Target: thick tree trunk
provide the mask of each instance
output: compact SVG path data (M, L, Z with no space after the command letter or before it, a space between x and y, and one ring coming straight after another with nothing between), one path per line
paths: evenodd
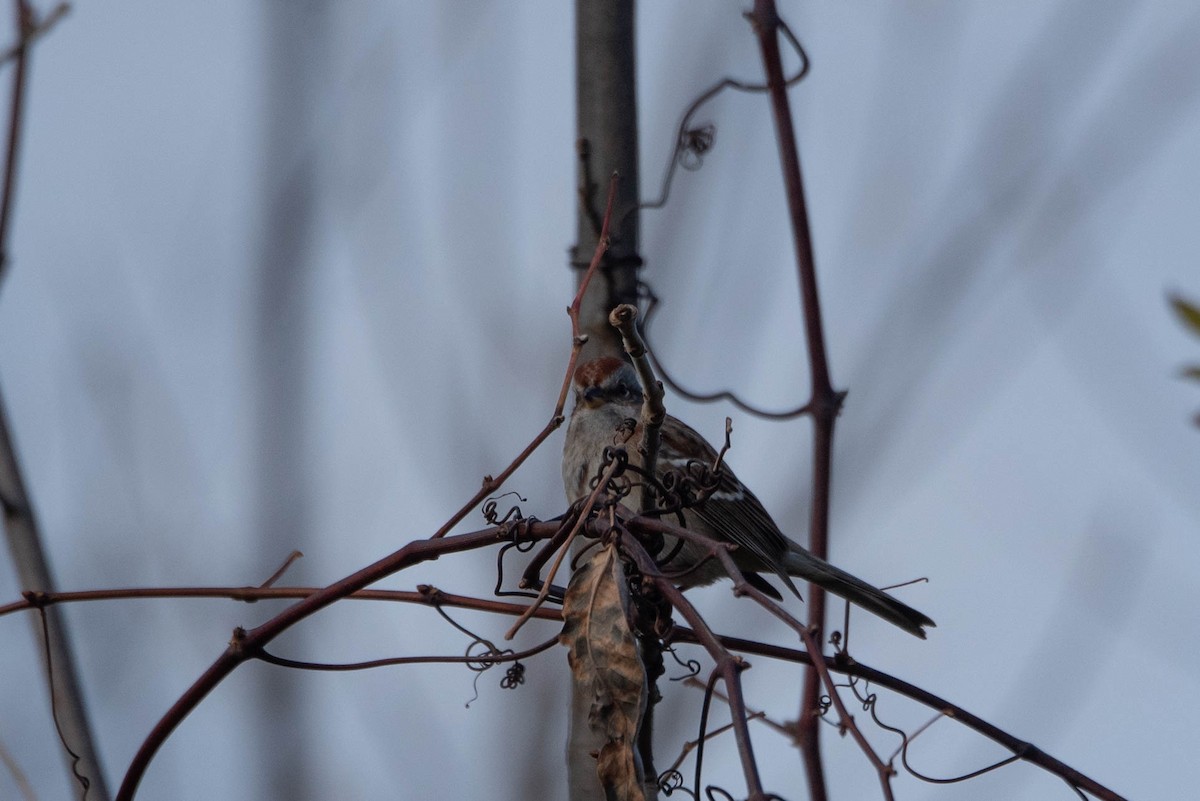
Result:
M315 260L313 232L318 213L320 150L312 145L328 57L328 38L335 6L326 0L275 1L265 4L265 76L261 248L254 288L255 339L255 437L257 486L254 515L258 563L271 570L294 549L304 550L310 531L312 489L309 446L312 348L311 299ZM301 690L302 677L298 671L272 670L257 675L258 726L260 777L271 797L301 800L313 797L307 700Z
M581 305L581 329L589 338L580 358L621 353L620 338L608 322L609 311L620 303L637 303L638 268L642 265L638 250L638 154L633 0L576 0L577 126L579 208L577 241L572 259L578 285L596 247L610 176L615 170L620 177L613 213L610 248ZM588 712L592 701L589 689L573 686L570 729L567 752L570 801L602 801L606 797L597 777L595 755L603 744L588 725Z
M634 48L634 3L630 0L576 0L577 126L579 208L577 241L572 260L578 283L595 249L610 176L615 170L620 176L611 229L611 245L600 272L590 286L581 308L581 327L591 338L582 358L620 352L620 340L608 322L608 312L619 303L637 303L637 271L640 265L638 211L639 194L636 92Z

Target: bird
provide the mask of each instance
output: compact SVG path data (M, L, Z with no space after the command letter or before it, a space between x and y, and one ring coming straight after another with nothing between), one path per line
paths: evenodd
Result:
M799 597L792 576L815 584L924 640L926 628L936 625L929 617L870 584L816 556L784 534L756 496L722 463L715 490L681 511L685 527L694 533L737 546L732 554L739 569L747 572L747 581L779 599L781 595L756 573L773 572ZM574 403L565 439L562 466L564 488L572 504L590 495L606 448L634 443L627 451L630 462L640 467L641 459L635 448L641 433L640 414L643 396L637 373L628 362L608 355L581 363L573 373ZM669 414L662 424L655 476L660 480L669 470L688 471L690 465L716 466L717 452L696 430ZM684 588L713 583L727 574L715 558L699 565L709 551L698 544L669 537L660 551L660 566Z

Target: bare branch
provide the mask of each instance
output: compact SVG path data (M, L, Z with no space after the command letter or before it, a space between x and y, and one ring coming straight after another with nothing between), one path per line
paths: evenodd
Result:
M1021 760L1040 767L1065 781L1069 785L1082 790L1104 801L1128 801L1124 797L1061 761L1049 755L1033 744L1020 739L966 710L962 707L906 681L857 661L839 660L826 656L819 656L829 671L867 680L940 712L1009 750ZM740 652L811 665L813 661L813 655L805 651L760 643L736 637L722 635L718 638L724 646ZM699 634L677 626L672 635L673 642L689 642L707 647Z
M546 577L541 583L541 588L536 598L527 611L521 615L503 637L507 640L511 640L530 617L546 600L554 578L573 541L589 518L598 498L620 466L616 461L602 475L595 489L580 507L576 522L559 548L558 554Z
M251 631L237 629L225 651L171 707L146 738L129 766L117 795L117 801L132 801L142 777L157 751L183 719L222 681L246 660L257 658L260 650L287 629L333 603L385 577L415 564L447 555L513 539L526 540L552 536L558 524L523 521L515 527L495 527L471 533L414 541L384 558L312 594Z
M820 656L824 669L832 673L863 679L933 709L937 714L934 721L945 717L956 721L1007 749L1021 760L1045 769L1070 784L1106 801L1125 801L1123 797L1037 748L975 715L964 708L911 683L840 654L838 657ZM96 590L72 592L40 593L28 592L24 600L0 607L0 616L19 611L49 607L57 604L109 600L172 598L224 598L244 602L288 598L308 598L321 590L310 587L202 587L169 587ZM445 606L517 616L529 609L527 605L446 593L423 584L417 591L377 590L360 589L346 597L352 600L399 602L438 607ZM675 625L670 632L670 642L711 645L713 641L729 650L802 664L813 665L813 652L759 642L722 634L713 634L710 642L688 626ZM532 539L553 536L553 522L530 525L528 534ZM548 621L561 621L560 610L542 607L533 616ZM895 755L904 753L928 723L909 734ZM646 518L627 518L628 525L635 528L647 523ZM480 541L476 547L485 547L494 541ZM757 716L747 708L747 719L753 719ZM442 542L455 542L453 537Z
M5 64L11 60L19 59L24 51L39 38L50 31L71 9L70 4L66 2L61 2L39 20L35 16L32 8L29 9L30 15L29 22L18 42L0 53L0 65ZM24 4L28 7L28 2Z
M794 618L781 606L759 589L750 584L733 558L729 547L720 543L721 547L712 549L713 556L721 562L723 569L733 581L733 591L736 596L749 596L761 607L787 625L798 634L810 654L821 654L821 648L814 635L813 630ZM888 801L894 799L889 781L896 771L880 758L855 723L838 694L837 688L823 660L814 660L811 664L824 685L839 716L839 725L844 732L849 732L872 764L879 776L884 797ZM693 542L702 542L705 538L659 520L651 520L648 527L658 533L683 538L695 538ZM628 526L635 530L646 521L641 518L627 521ZM734 702L732 694L730 699L731 707Z
M109 795L87 713L80 682L64 622L59 615L49 612L43 614L40 635L43 641L47 683L57 730L68 757L73 780L95 801L105 801ZM42 545L42 536L22 472L3 402L0 396L0 504L3 508L5 532L20 582L27 590L54 590L52 573ZM0 278L2 282L10 261L8 245L16 193L16 177L22 134L29 53L33 39L53 25L65 10L65 6L57 7L39 24L27 0L13 0L17 42L2 58L14 62L2 187L0 191Z
M298 550L293 550L281 565L261 586L265 588L273 586L287 571L296 560L303 557L303 553Z
M487 476L478 492L455 513L431 538L435 539L443 537L483 500L497 491L504 483L528 458L564 421L563 412L580 350L587 339L580 334L578 319L581 299L608 246L608 227L611 219L613 202L619 177L614 173L610 182L608 198L601 235L591 264L582 282L578 293L568 312L571 317L573 345L567 369L554 411L547 424L509 465L497 477Z
M642 458L642 468L648 476L655 476L661 429L666 416L663 386L656 378L647 355L648 350L636 326L637 310L634 305L622 304L613 309L609 316L609 323L620 332L625 352L630 356L638 376L643 395L641 414L642 433L638 448ZM652 488L648 484L642 489L641 509L646 512L654 507Z
M226 599L248 603L254 603L261 600L304 599L320 591L319 587L166 587L162 588L121 588L66 592L26 592L24 600L0 606L0 617L8 614L70 603L124 600L175 598ZM361 589L345 597L349 600L397 602L431 606L448 606L500 614L519 615L524 613L528 605L447 593L428 585L419 585L416 591ZM551 609L539 609L532 616L545 620L562 620L559 611ZM530 529L533 536L538 534L541 526L534 526Z
M833 389L830 379L821 314L812 243L795 134L781 61L778 37L781 23L773 0L756 0L753 11L748 15L760 46L768 85L795 248L810 369L812 397L809 403L814 423L812 491L809 550L820 559L827 559L832 451L834 424L844 396ZM803 753L813 801L823 801L827 797L823 767L820 757L818 719L820 678L813 670L806 675L799 722ZM820 632L824 627L826 594L822 588L811 584L808 604L810 629Z

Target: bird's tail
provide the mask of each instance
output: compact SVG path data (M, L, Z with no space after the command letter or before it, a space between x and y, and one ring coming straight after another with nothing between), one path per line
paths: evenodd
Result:
M929 617L860 579L820 559L805 551L793 548L789 550L785 558L786 573L817 585L923 639L927 636L923 628L937 626ZM794 584L781 573L789 587L799 595Z

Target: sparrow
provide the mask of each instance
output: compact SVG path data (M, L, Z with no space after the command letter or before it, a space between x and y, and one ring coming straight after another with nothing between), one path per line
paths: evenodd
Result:
M924 628L936 626L930 618L864 581L820 559L782 533L757 497L723 463L716 474L715 490L693 492L700 500L681 510L686 529L721 542L737 545L731 555L752 584L779 599L779 594L756 573L773 572L799 597L791 576L817 585L919 637L926 637ZM607 447L625 446L631 465L642 466L636 445L641 435L642 390L633 367L619 358L603 357L580 364L573 375L575 403L566 434L562 466L564 485L569 501L574 503L590 495ZM710 469L716 465L717 451L691 427L669 414L662 425L655 475L661 481L670 470L694 475L700 465ZM716 559L701 563L708 551L695 543L668 537L659 552L660 566L686 588L709 584L727 575Z

